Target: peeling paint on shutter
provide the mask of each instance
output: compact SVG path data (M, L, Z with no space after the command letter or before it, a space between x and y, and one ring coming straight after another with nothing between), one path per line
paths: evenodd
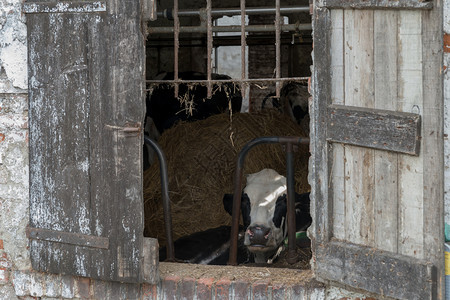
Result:
M32 264L34 269L47 272L77 275L99 279L134 283L156 281L155 277L146 276L143 269L144 253L142 185L142 135L140 130L145 111L143 90L145 51L141 25L140 1L107 1L50 2L38 1L27 1L23 6L27 15L29 58L30 181L30 223L28 229Z

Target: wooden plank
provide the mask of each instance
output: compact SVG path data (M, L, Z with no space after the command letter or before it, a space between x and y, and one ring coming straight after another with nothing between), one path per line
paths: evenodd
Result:
M331 71L331 104L344 104L344 17L343 10L331 10L331 63L330 67ZM344 146L338 143L332 144L332 155L331 180L333 195L333 236L339 239L345 239L345 181Z
M344 25L345 79L345 105L373 108L374 102L373 29L373 11L359 10L344 10L344 17L345 21ZM346 239L352 242L366 245L373 241L373 161L373 151L359 147L345 146L345 179ZM330 132L333 126L328 125L327 137L333 136Z
M397 198L398 190L397 170L398 158L398 154L390 152L380 151L375 151L375 187L374 204L375 208L374 223L375 237L374 246L379 249L397 253L398 233L398 202ZM398 11L374 11L374 31L375 99L375 108L395 111L397 100L397 35ZM417 138L417 145L419 142Z
M86 41L89 21L81 14L71 17L64 15L53 16L49 15L33 14L27 16L30 53L29 67L32 84L29 92L30 118L30 227L92 235L92 229L89 198L89 89L86 54L87 54ZM74 250L69 250L64 244L43 242L34 239L32 246L40 243L46 247L30 247L33 267L41 270L62 269L69 273L75 268L70 259L62 259L55 254L75 256ZM80 274L88 274L86 267L90 265L89 256L83 256L77 267ZM68 25L77 27L77 34L68 34L64 29ZM42 32L52 32L51 36ZM97 250L104 253L106 250Z
M144 237L143 259L144 281L150 284L157 284L159 281L159 247L158 240L153 238L148 238Z
M316 249L316 260L327 262L318 266L315 272L320 277L324 277L331 281L347 284L353 287L375 293L383 296L399 299L433 299L433 291L436 285L436 268L428 262L410 257L386 252L374 248L357 245L346 242L333 241L325 245L319 245Z
M398 175L399 179L399 239L398 250L400 254L409 255L413 257L424 258L424 245L423 228L424 224L423 207L423 153L420 153L418 157L404 155L399 157ZM398 75L398 110L405 112L411 112L422 114L424 101L423 97L422 44L422 23L421 12L417 11L401 11L399 14L398 36L399 40Z
M332 234L332 206L329 202L330 197L333 193L332 188L329 184L330 167L329 163L332 153L329 149L329 145L326 141L327 106L331 103L331 76L329 67L331 62L330 49L330 10L316 7L314 20L315 28L313 35L315 43L313 54L313 69L312 84L313 98L311 118L311 138L310 142L311 156L309 167L309 172L311 179L311 193L313 201L311 203L311 213L313 217L313 222L311 228L313 236L313 243L318 243L327 242L330 238Z
M326 140L347 144L414 155L418 155L420 143L420 115L379 109L370 109L355 107L333 105L329 109L328 136Z
M444 225L442 221L444 213L444 169L443 145L444 141L443 114L443 88L442 79L443 75L441 69L443 65L442 46L443 31L441 22L437 21L442 19L443 10L441 2L436 2L434 9L428 13L422 13L422 25L423 41L422 45L423 57L423 95L424 100L423 115L423 158L424 172L423 182L424 190L424 233L424 251L425 259L432 262L438 268L438 284L435 298L440 299L444 298L445 289L444 280L443 246L442 239L444 235Z
M393 9L428 10L433 8L433 1L429 0L366 0L324 0L322 5L329 8L338 9L388 9L392 10Z

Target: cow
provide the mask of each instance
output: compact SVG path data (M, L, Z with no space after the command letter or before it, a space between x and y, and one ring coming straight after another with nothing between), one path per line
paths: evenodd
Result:
M146 114L144 128L144 134L156 141L164 131L172 127L180 121L192 121L201 120L213 115L222 113L230 109L234 112L240 112L242 104L242 95L239 86L232 83L214 84L212 87L212 95L211 99L207 99L207 88L205 84L179 84L179 89L178 98L175 97L175 93L174 85L167 83L151 88L146 100ZM196 72L180 72L178 77L183 80L207 80L207 74ZM153 149L145 144L143 149L144 157L143 162L145 171L153 162ZM165 72L156 76L155 80L174 80L174 72ZM232 78L227 75L212 73L211 80L228 80Z
M247 248L249 252L253 254L255 263L266 263L272 260L277 253L287 235L287 191L286 178L272 169L264 169L259 172L247 175L247 182L242 194L241 203L241 210L244 228L245 228L244 239L244 244ZM296 193L295 203L296 231L304 231L309 227L312 221L310 214L310 202L309 193L299 194ZM233 194L225 194L223 198L224 209L231 215L232 214Z
M174 244L175 257L177 261L182 262L196 264L219 265L225 265L228 263L230 242L230 235L231 227L224 225L218 227L209 229L201 232L197 232L187 236L177 239ZM238 264L242 264L250 262L250 257L246 249L243 244L243 231L241 227L240 229L238 237ZM166 258L166 247L162 247L159 252L160 261L164 261Z
M214 84L212 87L212 95L211 99L207 99L207 88L205 84L189 84L183 83L179 85L178 99L175 97L173 84L161 84L153 88L146 102L147 114L153 121L160 134L180 121L190 121L201 120L213 115L222 113L230 109L235 112L240 112L242 104L242 95L239 87L232 83ZM180 72L178 77L183 80L207 80L207 74L196 72ZM165 72L157 76L156 80L174 80L174 72ZM211 80L228 80L232 78L226 75L212 73Z
M305 132L305 134L309 135L309 124L310 120L309 111L309 101L310 95L308 89L308 87L298 82L288 82L283 85L280 91L280 97L279 99L275 97L275 92L268 95L263 99L261 108L264 109L267 107L267 101L271 102L271 107L278 109L282 113L287 114L290 118L301 126Z

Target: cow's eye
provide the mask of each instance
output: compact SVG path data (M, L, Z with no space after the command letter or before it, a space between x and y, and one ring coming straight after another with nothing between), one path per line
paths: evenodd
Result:
M283 195L278 197L276 204L273 218L273 222L276 227L279 228L281 227L283 218L287 217L286 216L287 210L286 198L286 194Z

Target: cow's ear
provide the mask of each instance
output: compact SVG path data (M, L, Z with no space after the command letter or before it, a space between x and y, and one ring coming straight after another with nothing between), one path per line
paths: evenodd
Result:
M233 194L225 194L223 198L223 204L225 211L232 215L233 199Z
M296 229L297 231L306 230L310 225L312 221L312 219L310 215L310 193L306 193L302 194L296 194L295 204L296 222Z
M295 203L296 209L305 210L309 212L310 202L310 192L301 194L295 193Z
M280 228L282 224L283 219L286 217L287 209L287 198L286 194L284 194L279 196L276 202L275 209L272 221L277 228Z
M250 225L251 221L250 212L251 208L249 196L245 193L242 194L241 203L241 210L243 222L245 227L247 227Z

